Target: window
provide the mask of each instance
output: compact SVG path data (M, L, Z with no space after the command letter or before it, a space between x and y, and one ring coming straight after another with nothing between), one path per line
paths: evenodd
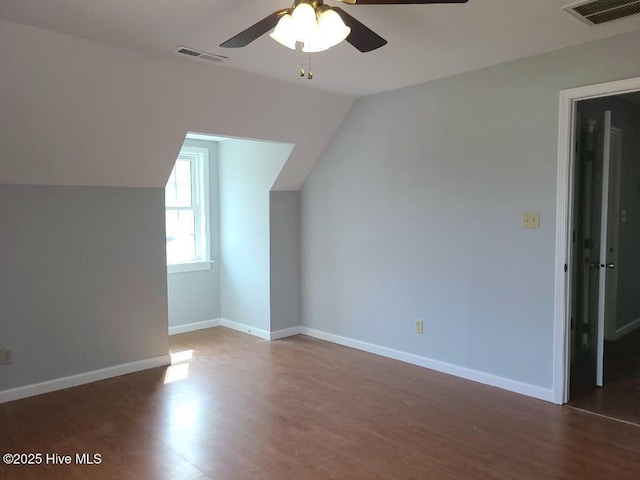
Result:
M208 150L204 148L188 147L183 147L177 159L166 186L165 191L167 259L169 273L209 269L208 238L208 207Z

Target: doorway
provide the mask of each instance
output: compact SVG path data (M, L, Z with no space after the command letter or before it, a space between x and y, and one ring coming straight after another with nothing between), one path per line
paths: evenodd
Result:
M567 313L569 324L568 341L568 394L566 400L573 406L640 424L640 311L640 256L637 252L640 241L640 93L629 92L613 95L575 101L573 126L574 152L572 169L570 237L569 253Z

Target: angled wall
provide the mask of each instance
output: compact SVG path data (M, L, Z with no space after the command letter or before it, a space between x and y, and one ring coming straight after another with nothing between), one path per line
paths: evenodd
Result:
M296 147L274 186L275 190L294 190L298 189L352 104L352 98L308 88L308 84L296 85L237 71L176 58L157 57L28 26L0 20L0 144L8 161L0 161L0 183L29 184L163 187L187 131L292 143Z

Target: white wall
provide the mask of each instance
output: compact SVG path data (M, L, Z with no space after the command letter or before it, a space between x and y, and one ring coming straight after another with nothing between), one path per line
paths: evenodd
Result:
M7 160L0 162L0 183L19 184L84 185L163 187L187 131L287 142L297 145L274 187L279 190L298 189L351 105L352 98L312 89L307 81L299 86L224 68L178 59L174 60L118 48L33 27L0 20L0 144Z
M202 271L171 273L167 274L168 292L168 318L170 327L216 319L220 318L220 251L219 220L218 169L218 142L185 139L184 145L198 147L207 149L209 153L209 223L210 241L209 246L211 265L211 269Z
M305 326L464 367L537 387L548 399L552 388L555 216L559 90L640 75L640 36L637 32L357 100L302 189L301 201L302 313ZM520 217L524 211L540 211L540 230L522 230ZM414 334L415 319L424 319L424 335Z
M271 330L270 313L270 238L269 191L292 150L293 145L241 140L226 140L219 145L220 244L221 254L220 279L221 289L221 310L222 318L267 331Z
M270 274L271 282L270 286L271 294L271 330L275 331L301 325L300 296L300 253L299 230L299 192L270 192L270 259L271 267Z
M21 186L0 185L0 250L2 257L0 272L0 345L14 347L14 364L0 367L0 391L81 373L162 356L168 354L163 188L120 188ZM1 162L11 161L3 154Z

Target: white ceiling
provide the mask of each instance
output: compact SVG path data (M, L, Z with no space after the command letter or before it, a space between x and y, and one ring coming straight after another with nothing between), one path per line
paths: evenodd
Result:
M328 5L339 6L388 40L388 45L370 53L360 53L346 42L326 52L312 55L313 80L299 78L300 54L279 46L266 35L246 47L238 49L221 49L219 44L274 11L289 6L290 0L0 0L0 18L155 54L177 56L173 51L181 44L211 53L227 55L230 59L221 65L344 94L362 96L414 84L624 32L640 29L640 15L596 27L588 26L560 9L573 0L470 0L468 4L452 5L354 6L341 4L334 0L325 0Z

